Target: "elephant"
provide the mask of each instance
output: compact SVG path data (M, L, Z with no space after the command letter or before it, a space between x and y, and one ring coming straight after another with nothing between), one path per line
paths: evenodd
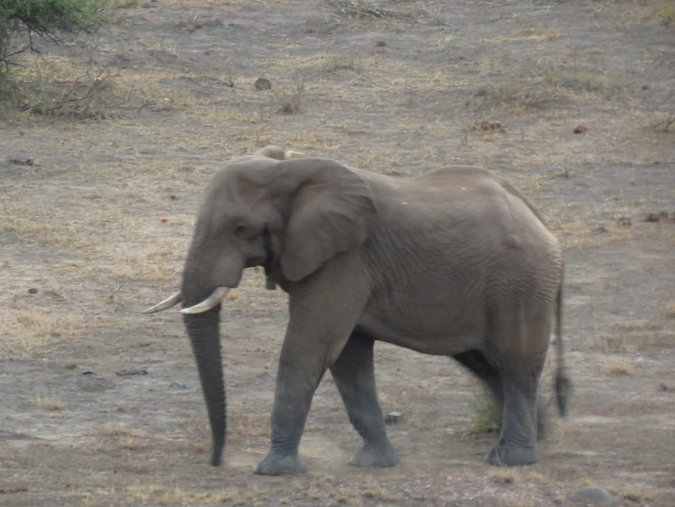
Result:
M181 302L184 322L196 360L212 433L211 465L221 463L226 431L225 398L219 332L221 302L228 289L238 286L244 269L262 265L270 288L278 286L289 295L289 320L280 354L272 412L270 450L254 471L259 474L280 475L307 471L298 451L312 397L326 370L330 370L349 417L364 444L349 462L356 466L388 467L398 464L397 453L389 441L376 391L373 358L374 341L382 341L423 353L452 357L482 380L501 407L501 428L497 442L486 458L491 465L525 465L537 462L537 402L540 378L553 330L557 354L555 384L559 411L564 417L571 385L564 362L561 331L564 263L559 243L529 200L501 177L482 167L453 166L412 177L394 176L350 168L332 159L307 157L270 146L253 155L231 160L213 176L199 211L182 277L180 292L146 311L150 314Z

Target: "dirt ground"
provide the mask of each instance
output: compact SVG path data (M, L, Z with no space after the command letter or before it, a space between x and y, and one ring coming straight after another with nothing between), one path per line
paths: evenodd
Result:
M59 47L40 41L41 55L25 55L20 77L28 91L23 112L5 111L0 134L0 506L250 505L515 506L585 505L579 491L586 486L604 487L619 505L672 506L675 500L675 19L674 1L489 1L151 0L121 12L113 23L90 36ZM229 434L224 467L208 466L210 435L193 358L176 310L146 317L139 312L176 290L200 196L212 173L228 159L272 143L377 172L410 176L453 163L484 165L505 176L535 201L564 245L567 265L565 337L575 390L569 419L552 418L553 428L542 446L540 464L519 469L494 469L483 461L496 435L474 432L479 385L450 360L377 344L376 369L383 409L403 412L403 420L388 427L402 464L392 469L354 469L346 463L359 444L329 374L317 391L300 450L311 472L290 479L253 476L254 466L266 453L276 364L286 321L286 299L281 291L265 291L262 273L251 271L225 305L221 330L229 410ZM543 376L544 393L551 393L551 368Z

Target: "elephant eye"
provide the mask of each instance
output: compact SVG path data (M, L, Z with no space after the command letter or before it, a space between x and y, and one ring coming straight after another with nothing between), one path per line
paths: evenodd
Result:
M234 226L233 232L236 237L241 237L245 236L248 231L248 227L244 224L240 223Z

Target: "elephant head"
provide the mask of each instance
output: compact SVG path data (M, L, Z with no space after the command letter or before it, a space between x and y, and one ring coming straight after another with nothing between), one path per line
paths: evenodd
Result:
M183 274L181 292L145 311L149 313L165 309L182 300L185 325L196 360L210 421L213 441L211 464L215 466L220 463L225 439L226 421L225 392L223 383L219 333L219 313L221 301L228 289L238 285L245 267L264 266L267 277L290 291L293 285L310 276L335 255L356 247L364 242L373 226L375 210L369 185L359 175L332 160L308 158L293 159L297 154L269 146L263 153L234 160L216 174L208 188L199 213Z

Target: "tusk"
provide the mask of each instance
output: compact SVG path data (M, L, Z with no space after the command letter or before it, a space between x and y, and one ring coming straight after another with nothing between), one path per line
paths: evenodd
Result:
M142 311L143 314L150 314L162 311L171 307L179 303L182 299L181 292L179 291L157 304L153 306Z
M196 314L205 312L211 309L220 304L222 300L229 290L229 287L217 287L212 293L212 294L201 302L195 305L181 310L181 313L186 314Z
M304 158L306 153L294 151L287 150L289 151L285 151L284 155L284 159L287 160Z

